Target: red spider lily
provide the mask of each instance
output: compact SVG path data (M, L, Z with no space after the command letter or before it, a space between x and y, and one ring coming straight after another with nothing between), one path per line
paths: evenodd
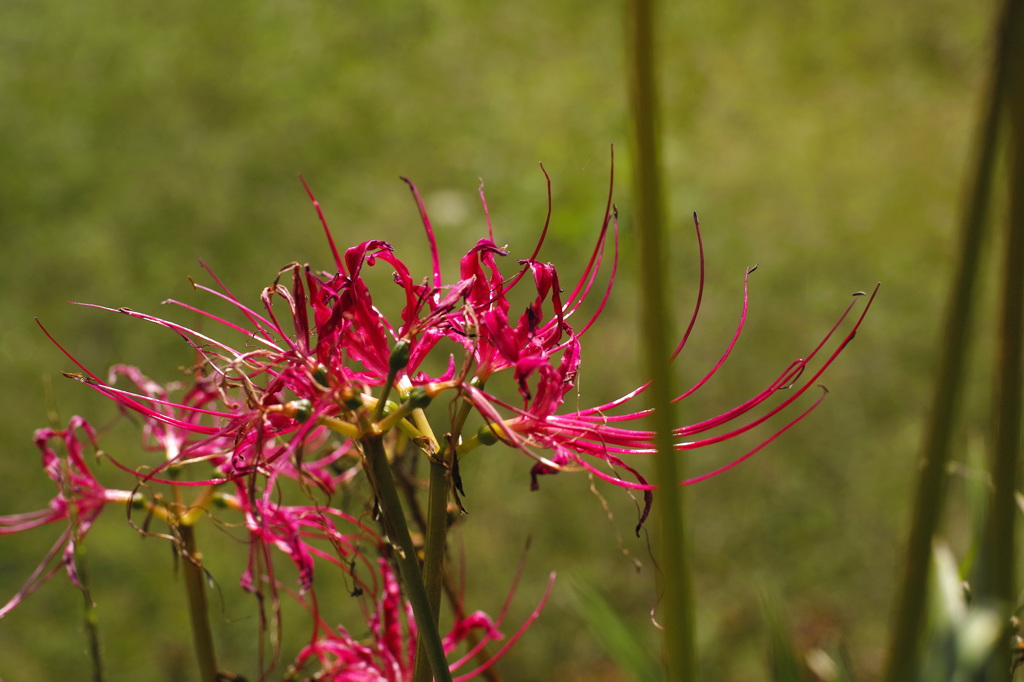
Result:
M369 564L362 546L380 549L386 544L375 532L357 519L333 507L310 505L283 505L266 499L266 494L253 500L244 481L239 481L236 495L220 497L224 505L244 512L250 554L247 568L242 577L242 587L250 591L257 591L262 583L276 585L270 548L275 548L289 558L298 570L300 593L304 593L313 586L314 570L314 558L321 558L353 576L361 590L375 590L375 586L363 584L353 569L358 563ZM350 532L341 532L337 526L339 522L351 527Z
M533 458L532 486L540 476L575 469L645 495L637 533L654 499L635 457L654 453L654 433L641 427L651 410L633 407L648 383L605 405L566 410L566 397L576 389L584 336L605 309L618 269L618 225L610 190L601 225L582 275L563 291L556 266L538 259L551 219L551 190L548 182L548 217L533 252L503 274L500 263L510 252L495 243L483 190L479 191L488 231L460 260L457 279L445 279L433 227L417 188L409 182L431 253L430 273L418 280L388 242L371 239L339 253L318 202L311 196L333 255L333 270L324 273L294 262L280 270L255 309L244 304L203 264L216 286L193 286L231 306L239 317L232 320L179 301L165 301L211 321L218 332L202 332L174 321L126 309L105 308L169 329L188 341L198 360L181 399L134 367L116 366L104 381L60 347L82 372L69 375L143 417L145 448L163 452L160 460L137 470L111 460L138 477L140 487L155 483L202 488L191 506L180 501L180 488L163 509L145 501L146 509L184 530L219 502L242 514L250 554L240 582L258 597L262 626L266 591L277 614L280 588L274 559L279 551L298 570L298 599L313 612L313 638L295 662L296 671L316 662L315 680L404 682L412 677L418 629L388 562L367 558L363 544L385 555L395 549L359 521L328 504L339 487L358 470L342 462L370 457L378 472L407 440L434 457L452 467L451 480L460 492L457 459L477 446L501 440ZM85 422L73 422L66 432L37 434L48 474L63 487L47 512L0 518L0 534L67 519L69 529L1 616L56 572L49 566L59 550L74 583L74 546L107 502L132 503L133 493L104 490L85 468L77 429L96 442ZM855 307L852 302L819 344L747 400L717 416L673 430L676 451L696 449L741 436L790 408L812 387L853 338L873 300L874 293L844 335L840 330ZM343 628L330 628L320 615L314 583L319 558L352 579L353 591L374 597L366 611L372 641L357 641ZM443 643L443 655L450 657L465 641L477 641L450 669L460 670L496 639L509 604L495 622L483 614L455 614L455 625ZM366 271L384 262L405 301L398 319L389 320L376 306ZM693 483L725 471L764 448L820 404L823 393L731 463L681 483ZM420 408L450 390L452 431L439 443ZM749 296L745 277L742 310L735 334L706 376L675 400L693 396L727 361L745 325ZM403 528L400 560L407 587L421 587L413 544ZM422 368L442 340L462 351L435 377ZM672 357L680 354L698 317L704 286L704 252L695 215L701 280L689 325ZM551 587L538 607L495 656L455 679L466 680L494 663L540 613ZM281 478L293 480L312 505L287 505ZM486 423L477 435L463 441L460 434L472 407ZM64 471L46 443L62 435L69 453ZM404 518L399 504L383 505L385 526L393 536L395 515ZM520 399L502 399L494 387L504 374ZM374 494L393 491L379 484L391 477L375 475L369 482ZM211 468L185 477L180 469L205 463ZM427 609L417 607L421 627L431 630ZM586 299L593 297L590 316L578 321ZM443 657L435 642L429 659L435 667ZM601 275L609 242L610 273ZM528 302L523 310L512 310L516 298ZM126 378L134 387L116 385Z
M0 609L0 619L57 572L63 564L72 583L81 588L75 561L76 547L107 504L129 504L131 492L104 488L95 478L86 463L83 453L84 441L96 448L96 435L92 427L82 418L73 416L66 430L39 429L35 435L35 442L41 451L43 469L57 486L58 492L45 510L0 517L0 535L11 534L58 522L65 522L67 527L19 592ZM62 440L67 454L62 458L49 446L52 440ZM54 560L59 554L61 560L54 565Z
M615 485L648 492L640 523L646 518L652 499L649 493L653 488L635 468L624 460L624 456L653 454L655 432L628 427L650 415L650 408L623 414L614 413L646 391L648 382L610 403L573 412L557 413L569 392L574 390L582 353L577 336L571 334L559 359L541 358L527 371L536 374L536 392L523 391L524 378L518 378L525 405L514 406L471 384L464 387L466 397L489 423L476 438L462 446L461 453L497 438L531 456L537 461L532 470L532 487L537 489L537 476L568 470L584 470ZM732 439L757 427L787 408L815 384L855 335L875 296L877 286L851 329L808 377L804 372L822 351L854 308L852 301L822 340L805 357L792 361L776 378L754 396L718 416L673 430L677 451L691 450ZM824 389L821 397L748 452L715 470L681 482L690 485L720 474L752 456L808 415L824 398ZM747 314L749 269L744 280L743 306L738 327L722 356L699 382L675 399L679 401L691 396L721 368L731 353L743 329ZM700 249L700 288L687 330L673 354L673 360L683 348L696 321L703 293L704 261L699 225L694 215ZM753 411L784 390L785 397L759 414ZM700 436L712 430L725 428L716 435ZM618 471L625 470L634 480L626 480Z
M422 384L435 393L453 387L490 423L484 439L496 437L534 457L533 478L567 469L582 469L619 486L647 491L652 488L627 457L653 452L653 433L634 425L650 413L643 408L616 415L647 389L646 384L607 404L571 412L559 412L568 393L574 389L581 358L581 339L603 310L615 278L618 253L617 218L609 196L599 234L583 273L568 294L562 291L555 266L537 259L549 226L551 204L541 236L530 257L519 261L515 275L504 277L497 262L509 252L496 246L481 189L488 233L461 259L459 279L445 285L435 235L420 194L410 182L430 249L432 266L428 277L417 281L386 241L368 241L339 253L318 203L310 193L334 256L336 272L316 274L307 266L289 265L262 295L263 314L244 305L215 277L221 291L195 286L232 304L246 321L241 325L172 300L244 337L236 347L170 321L124 309L118 311L163 326L181 334L207 363L205 379L224 395L234 389L234 403L222 396L223 410L184 404L174 406L150 394L123 392L86 371L78 377L131 410L202 437L181 448L179 458L208 456L219 447L225 458L220 474L229 478L260 469L283 467L309 442L323 438L325 420L354 424L353 407L376 401L372 390L386 390L389 375L400 392ZM852 303L817 347L788 367L753 397L716 417L675 429L676 449L690 451L744 434L787 408L812 387L854 335L873 299L873 293L859 318L831 352L824 349L852 309ZM390 322L374 306L370 288L361 274L380 260L390 265L406 299L400 321ZM466 355L458 372L453 357L441 377L428 377L418 367L437 342L446 338L463 345ZM595 286L610 234L613 244L611 272L592 316L576 329L569 323ZM482 386L502 370L510 370L523 405L508 404ZM820 398L753 449L724 467L681 483L693 483L726 470L760 450L801 419L820 402ZM739 326L725 352L701 381L676 399L689 397L723 366L743 328L748 302L746 280ZM682 350L697 318L704 287L704 254L695 215L700 256L700 283L689 325L675 352ZM519 287L528 287L531 301L520 316L511 315L510 295ZM393 374L392 351L399 342L406 344L409 360ZM813 371L804 372L819 355L824 357ZM459 448L463 453L481 441L475 439ZM782 398L768 405L783 390Z
M315 664L319 667L312 679L334 682L408 682L413 676L417 637L417 629L409 603L403 599L396 579L389 563L381 558L378 563L383 585L383 589L368 620L371 637L370 641L357 641L342 626L335 629L323 626L327 634L304 648L299 654L293 666L296 675L305 667ZM546 603L554 581L552 573L547 589L540 602L521 627L490 657L467 672L454 674L470 665L487 645L505 639L499 629L504 619L516 588L514 584L496 621L480 611L467 615L457 614L456 621L443 641L444 652L449 655L468 642L468 650L450 665L454 681L461 682L471 679L496 663L515 643L538 616Z
M341 483L356 473L356 468L336 474L331 467L350 450L346 445L329 450L316 459L301 463L285 456L272 470L265 471L266 480L257 487L251 477L232 477L235 494L216 493L217 505L243 513L248 534L249 562L240 580L245 590L260 592L264 583L276 587L272 548L284 554L297 568L300 590L303 594L313 586L314 558L319 557L350 574L355 563L366 560L357 545L364 542L379 548L384 544L377 534L357 519L335 508L321 505L285 505L276 500L277 479L282 476L299 481L329 497ZM145 377L137 368L120 365L110 371L110 385L121 375L130 379L139 389L137 395L151 398L151 410L144 413L144 440L152 443L150 448L165 451L167 461L181 465L180 452L187 451L193 461L204 451L210 463L219 468L230 465L223 452L249 447L252 443L233 441L222 436L199 438L195 443L189 442L188 420L207 413L189 409L210 403L222 394L214 389L211 382L201 378L193 384L179 405L168 399L170 390L181 388L175 385L163 386ZM196 486L195 482L159 479L146 474L142 479L149 483L159 480L170 484ZM319 453L322 443L307 437L305 447ZM337 529L337 522L350 527L346 533ZM275 446L262 441L264 453ZM199 484L214 491L208 480Z
M350 418L353 399L357 405L388 380L392 350L399 341L408 345L409 359L395 377L399 388L456 381L454 358L443 375L430 378L417 368L439 339L450 338L467 348L467 371L452 386L469 380L484 381L497 371L511 368L523 395L528 398L527 378L553 355L575 344L600 313L609 293L615 269L595 313L578 333L567 322L591 291L599 270L613 214L609 200L594 250L580 280L564 300L554 266L535 260L547 231L547 224L530 258L521 261L517 275L505 280L496 259L508 253L496 246L491 233L468 252L460 264L460 280L446 285L440 268L436 239L417 190L409 183L421 213L433 260L432 274L419 285L386 241L368 241L349 249L341 257L324 220L324 229L335 257L336 273L315 274L309 266L289 265L262 294L264 313L245 306L211 273L221 290L194 285L236 307L246 324L239 324L177 301L167 301L206 317L240 336L235 346L175 322L135 311L85 304L142 319L175 331L187 340L204 362L203 373L189 399L175 404L140 380L133 370L122 369L142 390L126 391L104 381L64 351L83 373L69 375L146 417L152 434L174 435L174 443L167 442L170 463L205 458L219 465L221 476L231 478L287 460L312 439L322 436L324 418ZM403 289L406 301L400 323L392 324L375 307L362 270L384 260L394 269L394 281ZM509 296L515 287L532 282L534 300L515 323L509 319Z
M534 475L554 472L573 464L616 484L637 489L651 489L645 482L631 483L592 465L579 455L588 455L628 470L617 455L653 453L653 431L622 428L619 424L638 421L652 412L646 409L623 415L613 415L608 412L630 403L647 388L646 384L611 402L595 407L564 414L556 413L567 393L575 388L574 376L580 364L579 346L573 343L557 363L538 365L537 393L525 408L516 407L472 386L466 387L467 397L490 422L489 431L499 438L533 456L538 460ZM852 302L821 342L805 357L791 362L779 376L754 396L721 415L674 430L677 450L690 450L724 441L749 431L785 409L811 387L854 336L866 312L867 306L852 328L809 378L803 378L805 368L822 350L853 308ZM787 397L768 411L719 435L698 439L694 436L739 420L780 391L787 391ZM776 438L807 414L807 410L770 437L754 450L720 469L682 482L688 484L704 480L733 467ZM735 343L735 336L726 353L697 385L675 399L679 401L691 395L721 367ZM537 454L537 450L553 450L557 454L551 460ZM502 410L512 413L513 417L503 417Z

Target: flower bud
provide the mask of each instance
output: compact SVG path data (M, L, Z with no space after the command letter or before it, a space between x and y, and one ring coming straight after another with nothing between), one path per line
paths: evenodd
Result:
M357 410L363 406L363 401L361 396L349 385L344 385L339 389L337 393L339 401L343 406L349 410Z
M327 368L322 364L318 364L311 374L311 377L314 383L319 387L325 390L329 390L329 374Z
M397 342L391 353L389 363L389 370L392 375L396 374L407 366L410 358L411 350L411 345L408 340L402 339Z
M312 415L312 404L310 400L306 399L299 399L301 400L292 401L287 404L290 414L293 418L301 423L306 421Z
M412 388L409 392L405 403L412 409L421 409L427 407L432 400L432 397L426 388L422 386L417 386Z
M500 439L495 429L495 426L491 424L486 424L478 430L477 437L480 443L481 444L487 446L493 445L499 441Z

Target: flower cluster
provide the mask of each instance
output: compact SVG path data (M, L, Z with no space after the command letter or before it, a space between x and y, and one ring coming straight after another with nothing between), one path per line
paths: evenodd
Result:
M47 475L57 484L58 492L46 510L0 517L0 535L16 533L52 523L65 523L66 529L20 591L0 611L1 619L64 566L72 583L82 588L76 563L76 546L84 539L92 523L108 505L143 508L167 522L173 531L192 522L194 515L208 505L241 513L248 536L249 561L240 581L245 590L262 594L260 583L277 585L272 554L275 550L289 559L297 571L300 591L291 595L310 610L314 623L313 642L301 650L291 668L290 680L316 666L312 679L340 682L406 682L411 679L418 632L409 602L403 598L387 556L393 551L385 540L362 521L327 505L286 505L252 496L244 479L235 480L234 493L204 487L205 495L188 507L163 506L134 490L109 490L98 481L90 468L84 451L89 445L99 454L96 431L85 420L75 416L66 430L40 429L35 436ZM465 614L459 612L444 642L445 654L452 654L465 644L467 649L450 665L453 672L471 665L472 670L454 679L467 680L494 665L522 635L544 607L554 580L553 573L546 593L522 626L492 654L486 648L490 643L503 641L501 626L516 588L514 584L496 621L481 611ZM354 596L367 597L371 603L365 618L374 640L370 646L351 637L344 627L333 628L321 617L314 593L310 600L301 595L313 592L314 559L322 560L349 577ZM146 426L148 432L161 432L160 441L169 447L172 441L156 421ZM63 445L64 457L51 445L55 441ZM157 388L154 383L138 380L139 385ZM137 373L117 368L139 379Z
M174 404L150 392L129 392L103 381L79 363L83 373L70 375L179 435L167 462L211 459L225 480L262 468L271 475L292 467L296 452L327 429L355 438L365 431L359 411L374 408L394 389L401 398L386 409L395 409L415 394L433 398L448 390L482 416L487 426L457 444L460 457L477 446L500 440L535 459L532 476L581 469L619 486L648 491L652 487L624 458L653 452L653 432L635 426L650 413L645 409L626 410L647 389L647 383L608 403L574 411L563 410L567 394L575 390L581 359L581 340L605 308L615 277L618 254L616 214L610 201L583 274L566 295L553 265L537 259L548 231L548 220L530 257L516 261L513 275L503 274L497 261L510 253L496 244L489 218L486 235L461 259L458 278L446 283L431 222L417 189L409 183L421 216L432 260L431 273L416 281L391 244L374 239L339 252L315 200L334 258L336 271L316 273L308 265L290 264L262 294L263 311L247 307L215 277L219 290L196 284L195 288L221 298L237 308L245 322L237 323L176 300L166 301L205 316L242 338L236 346L169 320L123 308L112 310L166 327L183 336L204 361L188 400ZM871 300L833 349L825 349L855 305L851 303L817 346L788 366L752 397L720 415L675 429L677 451L686 451L722 442L754 429L790 406L813 386L856 333ZM406 301L398 320L389 320L377 310L363 272L381 261L389 265ZM463 346L463 358L449 358L447 371L436 377L419 370L423 361L442 338ZM593 293L610 238L613 242L611 271L589 318L574 327L570 322ZM690 398L725 363L743 329L747 309L746 280L739 324L725 351L706 375L676 400ZM516 405L485 389L494 374L508 371L522 399ZM694 483L734 467L801 419L807 409L765 438L760 446L721 468L681 483ZM387 422L416 438L430 437L405 413ZM699 312L704 283L702 248L700 282L688 329L673 355L681 352ZM531 302L518 316L511 308L510 298L524 287ZM331 477L307 463L305 471L331 486ZM786 396L759 414L754 411L782 392ZM826 355L812 373L804 371L821 353ZM392 371L395 356L403 357L398 371ZM726 430L713 436L703 435L724 426Z
M378 565L383 584L383 588L368 619L371 642L355 640L344 627L332 628L322 624L323 636L302 649L293 664L293 674L311 666L317 669L313 679L331 682L402 682L411 679L416 651L417 631L411 608L402 598L398 582L388 562L381 558ZM491 666L509 650L538 616L548 597L555 578L553 573L542 600L520 628L494 654L481 656L487 644L505 639L499 629L505 617L515 586L511 591L497 620L480 611L469 614L458 613L450 631L443 641L445 653L451 654L465 643L468 650L449 666L456 682L470 680ZM469 672L458 672L470 666Z
M344 628L329 627L314 608L314 637L296 661L296 670L316 659L322 670L316 680L407 680L421 618L409 620L388 557L415 561L411 545L399 546L394 510L383 509L381 470L369 466L379 446L393 467L406 454L444 467L454 490L460 489L459 461L476 448L502 442L532 458L531 481L536 490L538 477L575 469L645 495L637 531L651 508L652 491L635 460L654 451L654 434L642 425L650 410L633 406L648 387L645 383L608 404L567 410L567 397L577 389L583 339L606 307L618 266L618 216L610 197L580 279L564 289L555 266L539 258L551 220L550 183L547 220L530 255L503 266L511 251L496 242L481 189L487 233L460 259L457 277L442 272L438 241L417 187L407 181L419 212L432 264L425 278L416 278L390 243L371 239L340 252L317 201L306 188L321 220L334 262L328 272L292 262L263 291L259 308L246 305L204 265L215 286L193 285L232 307L237 315L221 316L181 301L166 301L212 322L218 332L206 332L168 319L124 308L104 308L169 329L187 341L198 358L186 381L164 387L133 367L118 365L103 379L64 350L80 371L67 374L144 418L144 446L161 457L140 470L110 458L139 482L133 491L106 491L85 465L80 438L95 443L95 433L79 419L64 432L40 431L44 469L60 488L48 511L0 518L0 534L65 520L69 528L26 586L0 613L0 617L56 570L49 567L59 551L74 582L74 547L106 504L134 505L167 522L185 559L199 561L181 530L222 508L242 515L250 557L240 582L247 591L278 593L274 554L281 553L297 570L300 600L314 591L317 558L348 574L374 600L369 622L375 644L357 643ZM852 339L871 301L845 332L838 332L854 306L853 302L816 347L788 366L755 395L719 416L675 429L675 449L685 451L725 441L760 426L802 397ZM404 303L397 318L389 319L376 307L368 270L383 265L391 270L394 291ZM360 518L334 505L338 492L361 476L365 472L374 496ZM482 615L460 616L443 649L446 657L469 631L480 630L483 643L498 638L495 624ZM703 480L741 462L796 423L820 402L820 397L728 465L681 483ZM727 360L744 326L747 307L746 278L740 322L724 353L698 383L677 398L691 397ZM445 436L437 438L423 409L441 397L450 397ZM689 325L674 354L680 353L698 316L704 285L704 257L701 245L699 286ZM305 495L305 505L282 503L285 482ZM47 443L62 437L68 454L63 463ZM148 488L171 485L173 496L146 495ZM424 362L443 348L446 358L433 364ZM182 490L198 491L194 500L183 502ZM382 533L371 527L381 513Z

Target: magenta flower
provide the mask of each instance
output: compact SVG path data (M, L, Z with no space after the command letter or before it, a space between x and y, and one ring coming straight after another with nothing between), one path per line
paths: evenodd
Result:
M654 450L654 432L647 430L624 427L648 417L651 411L643 409L624 414L615 413L637 398L650 384L645 384L609 403L571 412L558 412L570 392L574 390L581 357L580 347L574 335L557 361L537 362L530 370L536 374L535 392L522 391L525 399L523 407L512 405L472 385L465 386L466 397L489 422L474 442L467 443L464 449L498 438L538 460L532 471L534 488L538 476L568 469L580 469L620 486L642 490L653 489L635 469L623 460L622 456L651 454ZM804 357L793 361L769 384L749 399L720 415L674 430L677 451L691 450L725 441L750 431L784 410L811 388L853 338L874 298L873 293L855 323L810 375L805 377L805 370L823 350L853 309L852 301L821 341ZM751 456L798 422L820 403L821 397L750 451L718 469L681 482L689 484L704 480L730 469ZM743 305L738 328L724 353L703 378L675 400L680 401L691 396L724 365L742 331L747 313L747 281L745 277ZM701 261L701 285L687 332L694 327L703 291L703 251ZM784 390L786 397L758 414L750 414ZM624 480L616 470L628 471L636 480ZM672 356L677 356L685 344L685 335ZM719 434L700 437L705 433L725 427Z
M107 504L112 503L122 505L130 503L131 492L107 489L98 482L87 465L83 452L86 442L97 450L95 430L81 417L73 417L66 430L39 429L35 435L35 442L42 454L43 469L57 486L57 493L45 510L0 517L0 535L12 534L59 522L67 524L57 541L17 594L0 609L0 618L4 617L27 596L36 590L63 566L73 584L81 588L75 561L75 549ZM54 440L62 441L66 454L62 459L49 444ZM59 555L60 561L53 562Z
M293 679L308 666L316 665L316 672L309 678L329 682L408 682L413 676L417 637L417 629L409 603L403 599L396 579L389 563L382 558L378 562L383 588L368 619L370 641L354 639L343 626L336 629L321 625L326 634L307 646L299 653L293 666L294 673L287 679ZM507 612L515 587L510 592L496 622L480 610L468 615L457 614L455 623L443 642L444 653L450 655L466 642L468 649L449 665L455 682L469 680L495 664L515 643L538 616L546 603L554 580L552 573L546 592L538 605L520 628L492 655L480 662L480 654L489 643L502 641L504 637L499 630Z
M434 233L416 189L409 183L421 212L433 262L432 273L419 284L387 242L366 241L340 255L324 223L337 271L315 275L309 266L294 264L283 269L274 284L262 292L263 313L245 306L214 276L221 290L195 286L234 305L246 322L241 325L177 301L166 301L208 317L239 338L234 345L166 319L126 309L105 308L171 329L186 339L206 363L189 400L173 403L125 369L140 391L127 391L101 379L67 353L83 373L70 375L148 419L151 433L176 434L174 463L207 458L219 465L220 476L230 478L287 460L308 441L322 436L325 418L352 422L352 405L366 405L387 380L392 352L400 340L408 346L408 361L396 375L395 385L403 392L414 386L457 388L470 381L483 382L496 372L510 368L522 394L528 396L527 377L565 347L574 345L600 312L604 302L578 333L566 321L578 308L592 288L600 266L611 217L609 208L585 273L563 303L555 267L536 260L546 229L530 258L520 262L520 272L507 281L498 268L497 257L508 253L497 247L490 232L462 258L459 280L444 285ZM390 265L406 299L400 321L393 324L377 311L361 271L382 261ZM454 357L443 375L430 377L417 368L439 339L449 338L465 346L464 372L457 377ZM509 295L516 286L534 285L534 301L515 323L509 320Z
M225 300L238 310L245 322L237 323L176 301L167 301L209 318L239 339L234 345L161 318L124 309L117 311L169 328L184 337L205 361L201 400L172 404L149 391L127 392L104 382L80 365L84 373L75 376L128 408L191 438L179 438L177 462L209 457L218 467L218 482L255 472L291 468L286 475L299 475L290 462L309 442L323 442L329 429L357 439L366 427L362 415L395 388L403 401L417 385L434 397L448 391L474 407L489 425L459 446L460 456L479 445L500 439L535 459L531 478L566 470L583 470L616 485L646 491L652 489L631 459L653 452L653 433L638 424L650 411L632 406L646 384L607 404L571 411L563 410L566 397L575 390L582 354L581 340L603 310L615 278L618 254L616 214L609 198L597 238L582 276L564 293L555 266L537 259L549 227L546 221L538 243L511 276L502 273L498 260L508 255L495 241L481 190L488 233L461 259L458 279L446 284L431 223L416 187L409 183L420 214L432 260L431 270L424 279L416 279L388 242L367 241L340 254L316 202L337 270L316 274L309 266L289 265L262 294L263 312L246 307L214 276L220 291L199 285L195 288ZM755 395L718 416L675 429L676 450L690 450L722 442L760 426L804 396L853 337L873 299L873 294L850 330L829 350L825 348L853 308L851 304L817 347L787 367ZM390 267L406 301L399 320L390 321L374 306L372 292L362 273L382 261ZM446 372L430 377L418 368L441 339L450 339L464 348L463 358L449 357ZM575 327L572 321L597 284L610 234L613 243L612 264L592 315ZM692 483L724 471L754 454L804 417L821 401L820 397L727 466L681 483ZM748 301L746 279L738 328L723 354L705 377L676 400L690 397L724 364L744 326ZM513 405L491 389L496 375L507 371L522 403ZM696 320L703 292L704 249L700 250L701 277L688 329L675 352L680 353ZM412 422L397 418L386 423L424 437ZM530 302L521 314L512 314L512 293ZM408 356L403 365L392 367L393 353L400 344Z
M244 590L259 592L262 584L270 585L272 590L276 588L277 583L271 549L275 549L287 557L298 569L300 593L304 593L314 586L314 559L319 558L351 576L361 590L376 591L376 585L366 585L360 576L364 573L373 574L372 560L365 555L368 548L381 553L387 545L376 532L357 519L333 507L310 505L282 505L264 495L253 499L244 480L238 482L236 495L221 495L219 499L224 506L241 511L245 518L245 526L248 533L249 561L241 580ZM372 570L360 572L356 571L356 565L364 565ZM338 526L339 522L347 528L344 532Z
M551 586L524 625L491 656L482 651L498 639L509 601L497 619L456 609L452 631L441 642L425 587L443 571L444 528L423 521L441 519L451 486L461 493L458 460L476 448L501 441L533 458L531 485L536 490L540 476L576 470L645 495L638 533L654 498L639 461L655 451L654 434L643 425L651 410L636 405L647 383L606 404L582 408L577 393L584 338L606 307L618 270L618 225L610 188L602 220L581 276L564 287L555 266L539 258L552 217L549 180L547 220L530 255L501 268L510 251L496 243L482 189L486 234L461 257L456 277L445 277L433 227L416 186L407 181L419 212L432 263L425 276L415 276L390 243L373 239L339 252L319 205L306 187L321 221L334 261L328 272L295 263L282 268L254 308L243 303L203 264L215 285L193 287L230 305L235 314L222 316L179 301L164 302L206 318L202 332L169 319L125 309L104 308L169 329L189 343L197 358L189 377L179 384L159 385L134 367L117 365L102 379L62 349L81 371L69 375L143 418L143 450L160 454L137 468L110 460L139 480L136 492L108 491L91 476L82 456L82 433L95 448L95 434L79 419L63 432L41 431L37 436L47 472L60 488L47 511L0 518L0 535L63 520L69 527L19 594L0 611L0 617L57 571L50 567L59 551L74 583L74 547L107 503L136 504L168 524L170 535L194 576L200 566L192 525L223 507L239 513L249 555L241 576L242 588L256 595L263 626L268 603L278 616L281 590L291 593L311 611L314 633L294 663L292 679L314 666L313 679L341 682L404 682L412 678L419 629L386 556L400 567L434 673L443 676L445 660L466 681L500 658L544 608ZM857 316L852 302L816 346L784 368L751 397L718 415L673 430L675 451L687 451L727 441L765 425L760 443L723 466L680 483L690 484L724 472L765 447L811 412L825 396L804 397L853 338L873 300L873 293ZM359 641L342 626L329 626L321 613L313 580L324 567L341 571L362 601L370 637ZM402 505L393 482L396 472L413 506L419 485L395 463L409 454L431 459L430 515ZM404 302L396 320L380 312L367 271L382 265L391 270L394 290ZM335 507L336 494L366 465L370 499L361 518ZM726 363L744 327L748 308L748 269L736 332L703 378L675 400L691 398ZM679 356L698 317L704 290L704 251L695 215L701 277L688 327L672 356ZM448 395L444 437L437 438L424 408ZM419 551L405 525L408 516L425 536L426 581L420 574ZM277 576L281 557L298 571L298 591L287 590ZM189 581L190 609L205 612L202 579ZM201 669L214 670L212 648L197 645ZM68 454L64 465L48 444L63 437ZM456 349L439 364L424 362L441 347ZM173 494L142 497L154 485L173 486ZM483 424L474 434L467 426L473 410ZM366 525L369 517L381 522L382 532Z

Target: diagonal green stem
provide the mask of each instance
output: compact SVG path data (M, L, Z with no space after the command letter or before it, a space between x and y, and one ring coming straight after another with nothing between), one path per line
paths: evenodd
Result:
M915 678L919 648L923 631L928 569L931 560L932 542L944 506L946 469L968 354L973 302L978 274L997 146L998 118L1005 79L1003 75L1008 42L1005 20L1000 28L1000 38L994 58L987 99L978 135L973 179L961 224L960 240L957 252L960 256L951 291L946 314L938 379L934 390L930 415L923 441L923 466L919 474L915 493L912 522L889 643L885 676L885 682L904 682Z
M647 375L651 377L650 398L654 411L653 420L656 434L655 479L658 489L655 508L660 529L660 546L659 560L663 577L664 637L664 652L667 680L696 680L695 620L683 491L678 484L682 478L673 443L674 411L670 366L670 315L665 295L667 251L664 244L657 111L657 92L654 75L653 0L633 0L629 3L628 38L630 96L635 138L634 195L636 206L636 225L640 243L642 299L642 336Z
M420 640L425 643L427 657L436 682L452 682L438 627L436 613L430 606L430 601L425 588L415 547L412 541L384 447L381 435L366 435L361 441L382 512L382 519L390 541L397 544L395 555L403 585L412 606Z

